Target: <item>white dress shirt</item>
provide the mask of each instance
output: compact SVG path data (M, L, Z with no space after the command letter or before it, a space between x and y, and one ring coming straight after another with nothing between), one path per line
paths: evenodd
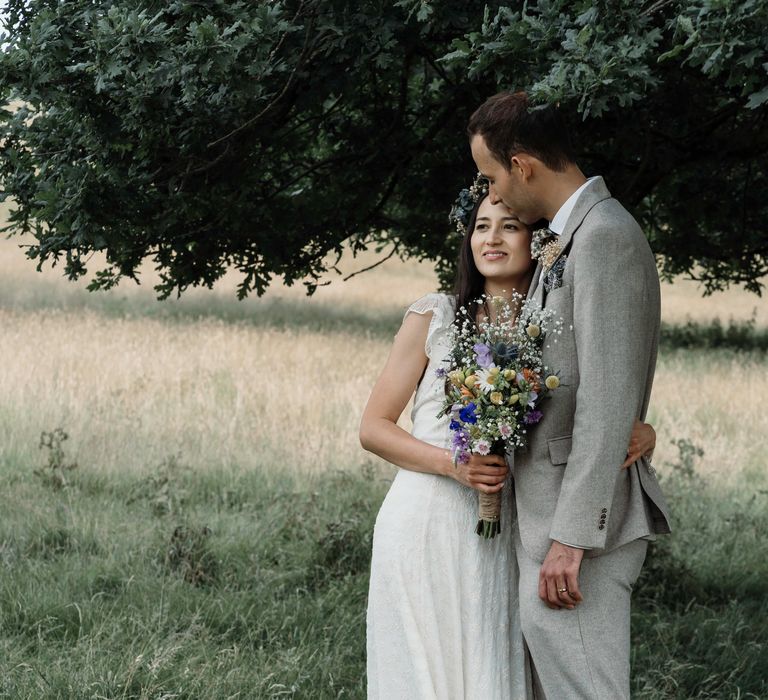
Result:
M551 221L549 225L550 230L558 235L562 234L564 230L569 217L575 206L581 194L589 183L597 179L597 175L589 178L564 202Z

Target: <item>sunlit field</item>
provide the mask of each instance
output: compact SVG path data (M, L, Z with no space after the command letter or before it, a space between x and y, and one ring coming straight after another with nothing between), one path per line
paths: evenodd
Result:
M345 282L335 275L309 299L300 287L274 286L263 298L235 299L236 275L228 275L214 290L192 289L179 300L156 301L151 265L143 273L141 287L129 281L106 294L63 279L60 267L37 272L14 239L0 241L0 472L4 482L0 536L0 698L364 698L364 614L372 523L395 468L362 450L356 437L361 412L408 303L437 287L429 264L392 259ZM768 636L764 629L768 570L762 550L768 531L768 481L762 436L768 435L768 363L764 349L699 349L666 343L661 351L649 419L658 431L655 462L673 506L676 534L651 549L634 614L633 695L642 698L755 698L768 696L763 672ZM669 328L707 329L715 319L768 334L768 303L737 288L704 299L695 283L681 280L663 286L663 319ZM376 262L375 253L341 261L345 276ZM400 422L409 427L408 408Z
M192 289L181 298L157 302L151 286L157 278L149 265L141 287L130 281L110 292L87 292L85 282L72 283L56 268L38 272L19 247L18 239L0 240L0 352L4 359L0 371L4 399L0 429L0 460L32 464L39 458L38 441L41 431L62 427L69 435L68 450L83 468L109 472L141 472L174 453L192 468L232 467L249 470L268 465L301 473L354 468L367 461L387 466L360 450L356 429L367 395L388 354L389 344L409 303L437 287L436 277L427 263L393 260L344 282L338 275L308 299L301 285L272 288L263 298L235 299L236 275L229 275L215 290ZM768 394L768 376L761 356L744 356L725 351L697 354L681 349L661 353L650 414L660 436L656 460L661 463L677 454L670 440L686 436L705 450L698 469L705 475L727 480L760 470L765 455L756 435L768 434L768 417L760 398ZM759 328L768 328L768 302L738 289L702 299L695 283L682 281L663 287L663 319L670 323L756 320ZM341 262L346 275L377 261L374 252ZM409 426L409 408L400 421Z

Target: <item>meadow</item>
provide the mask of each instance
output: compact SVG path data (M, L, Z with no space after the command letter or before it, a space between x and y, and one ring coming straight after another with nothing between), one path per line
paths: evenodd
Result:
M141 287L129 281L105 294L63 279L59 268L36 272L13 239L0 241L0 476L4 482L0 531L0 698L363 698L365 691L365 606L372 526L395 468L362 450L356 437L360 414L407 305L437 284L428 263L393 260L344 282L338 277L308 300L300 287L275 286L262 299L235 300L235 277L226 276L214 290L190 289L180 300L155 301L151 265L143 273ZM762 437L768 434L768 304L736 288L704 299L695 282L678 280L663 286L664 339L649 418L658 431L655 463L673 506L675 534L653 545L636 592L633 616L633 698L767 698L768 608L768 483ZM340 263L347 274L377 260L372 252Z

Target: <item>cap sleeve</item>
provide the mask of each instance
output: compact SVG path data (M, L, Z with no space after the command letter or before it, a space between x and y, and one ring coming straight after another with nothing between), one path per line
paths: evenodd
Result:
M432 358L433 339L438 332L448 327L452 322L454 312L452 298L445 294L437 293L429 293L413 302L406 310L403 319L411 312L421 314L432 313L431 319L425 343L425 352L428 357Z

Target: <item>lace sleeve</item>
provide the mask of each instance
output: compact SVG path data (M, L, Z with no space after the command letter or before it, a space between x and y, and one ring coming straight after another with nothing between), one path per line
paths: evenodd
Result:
M449 299L446 295L438 293L429 293L418 299L409 306L404 315L403 320L411 312L421 314L432 313L432 319L431 319L425 343L425 352L427 356L431 358L432 348L432 340L436 331L451 323L452 319L453 309Z

